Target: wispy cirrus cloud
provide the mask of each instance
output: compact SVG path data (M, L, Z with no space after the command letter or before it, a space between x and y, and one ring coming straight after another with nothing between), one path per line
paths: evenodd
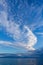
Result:
M36 34L42 36L43 38L43 32L36 32Z
M2 12L0 16L0 25L4 27L2 28L5 28L6 34L10 36L12 36L13 39L16 40L16 44L15 45L15 40L13 43L6 41L0 41L0 44L9 45L9 46L18 47L22 47L30 50L34 50L33 46L34 46L37 41L36 37L32 32L27 26L24 26L24 31L22 33L19 27L20 25L17 24L13 21L12 20L8 21L7 18L7 14L4 12ZM24 40L22 39L23 35L22 37L23 33L25 37L24 38L26 37L28 39L27 43L24 43L25 38ZM27 30L26 36L25 34L25 30ZM21 42L22 42L22 43L21 44Z
M28 30L27 37L28 37L28 41L27 48L28 48L32 49L32 47L34 51L33 45L34 46L37 42L37 38L27 26L24 27Z
M8 41L6 41L0 40L0 44L7 45L11 45L12 43Z
M30 27L32 31L34 31L38 29L36 28L41 28L43 25L43 15L42 17L43 13L43 5L39 5L41 6L37 6L37 9L36 6L32 6L34 7L34 10L32 10L34 15L35 12L36 14L35 13L34 17L32 21L34 23L30 24L29 28ZM37 5L37 4L36 3L36 5Z
M8 21L7 19L7 15L5 11L3 11L2 13L1 11L0 18L0 26L4 28L5 28L5 29L7 33L8 34L14 37L15 37L16 40L18 38L20 33L19 26L18 24L17 24L13 21L12 20Z
M10 42L10 41L4 41L2 40L2 41L0 40L0 44L8 45L13 47L21 47L27 49L27 50L34 50L35 48L32 47L37 43L37 38L29 28L27 25L23 26L23 30L22 29L20 29L20 24L17 24L17 23L16 24L14 20L12 20L12 18L10 18L10 20L8 20L8 14L6 10L7 10L6 7L4 5L5 9L3 11L0 11L0 28L1 28L0 31L3 27L5 32L6 31L6 33L8 36L11 36L14 40L13 42ZM30 15L31 15L32 11L30 12ZM27 32L25 32L26 30ZM3 6L3 3L2 3ZM32 7L33 8L33 7ZM30 8L31 9L31 8ZM5 10L6 9L6 10ZM22 31L21 30L22 30Z

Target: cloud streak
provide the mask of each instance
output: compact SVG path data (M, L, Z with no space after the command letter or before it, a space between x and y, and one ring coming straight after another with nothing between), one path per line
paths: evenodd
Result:
M26 28L28 32L27 34L28 40L27 49L33 50L32 49L34 50L33 46L37 43L37 38L27 26L25 26L25 30Z
M9 20L8 20L8 13L6 7L4 5L5 9L4 10L0 11L0 26L1 26L1 29L0 29L1 30L1 29L4 29L4 31L6 31L6 34L14 39L14 42L10 42L10 41L4 41L2 40L2 41L0 40L0 44L3 44L4 45L12 46L12 47L21 47L27 49L27 50L34 50L35 48L33 47L37 43L37 38L29 28L27 25L23 26L23 30L21 31L21 29L20 29L20 24L17 24L17 23L16 24L14 20L11 19ZM25 32L27 30L27 32ZM3 3L2 3L3 6ZM1 0L2 1L2 0ZM6 9L6 10L5 9ZM31 13L30 13L31 14Z
M37 6L32 6L34 7L34 11L32 8L33 13L30 14L32 14L37 13L33 16L31 17L34 17L32 21L34 23L30 24L31 31L32 30L33 31L42 26L43 26L43 18L42 20L43 16L42 17L43 13L42 15L43 8L43 5L38 6L36 7ZM37 4L36 3L36 5L37 5ZM36 22L36 23L35 24L35 22Z
M34 46L37 41L37 38L36 37L32 32L27 26L24 26L24 30L27 30L26 36L25 34L24 36L28 39L27 43L23 43L25 42L23 40L22 43L20 41L22 37L23 33L24 34L26 33L24 32L25 31L21 32L19 26L21 26L17 24L13 21L12 20L8 21L7 18L7 14L4 12L2 12L0 16L0 25L4 27L6 31L6 34L10 36L15 40L16 40L17 44L16 42L16 45L14 41L12 44L10 42L4 41L0 41L1 44L10 45L12 45L14 47L20 47L20 46L25 48L29 50L34 50L33 46Z
M36 32L36 34L43 36L43 32Z

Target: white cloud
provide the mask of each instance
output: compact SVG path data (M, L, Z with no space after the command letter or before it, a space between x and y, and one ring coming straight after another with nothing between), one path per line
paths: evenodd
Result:
M36 34L43 36L43 32L36 32Z
M8 41L6 41L0 40L0 44L7 45L11 45L12 43Z
M24 43L16 42L12 42L8 41L0 40L0 44L6 46L12 47L15 48L19 48L20 49L21 48L26 49L26 45Z
M18 40L20 39L21 35L20 28L19 30L19 25L17 24L13 21L12 20L8 21L7 18L7 13L4 11L2 11L0 15L0 24L1 28L0 31L2 28L6 28L5 29L7 35L12 37L13 39L17 41ZM0 44L9 45L10 47L10 45L14 47L19 47L17 46L21 47L19 46L23 47L22 43L18 42L16 43L14 42L12 43L8 41L0 41ZM20 44L19 45L19 43L20 43Z
M43 11L43 5L38 6L37 4L35 6L33 5L32 10L29 12L31 14L29 15L30 19L32 19L32 24L29 25L29 26L31 28L32 31L36 30L38 28L40 27L43 26L43 14L42 11ZM31 6L30 9L31 9ZM32 18L33 18L33 19Z
M33 46L36 44L37 40L36 36L32 33L32 31L26 26L24 26L24 31L22 32L21 33L19 26L21 26L15 23L15 22L11 20L9 21L7 20L7 16L6 12L2 11L4 12L1 12L0 19L0 25L4 27L6 31L6 35L7 33L10 37L11 35L13 39L16 40L17 42L16 45L14 41L14 43L11 43L7 41L0 41L1 44L10 45L14 47L21 47L25 48L29 50L34 50ZM28 39L27 43L23 43L25 42L23 40L22 43L17 41L17 40L19 40L20 42L21 38L22 36L23 38L22 34L24 34L24 36ZM26 35L25 36L25 32L24 32L26 29L27 31Z
M37 38L27 26L25 26L25 30L26 28L28 32L27 35L28 39L28 43L26 47L28 48L26 49L34 50L33 46L37 43Z
M43 25L43 21L41 21L36 23L35 23L31 25L30 26L31 30L33 31L37 29L37 28L41 28Z
M15 39L19 39L20 34L19 25L17 24L13 21L12 20L8 21L7 18L7 13L3 11L2 11L0 15L0 25L4 27L5 28L7 33L12 36L13 36L13 39L15 36Z
M6 33L8 36L11 36L14 40L16 40L16 42L15 41L12 43L8 41L0 41L0 44L8 45L13 47L21 47L27 49L27 50L34 50L34 48L33 47L36 43L37 42L37 37L32 33L32 31L29 29L29 27L26 26L24 26L24 30L21 32L21 31L19 27L20 25L16 24L15 21L10 19L10 20L7 20L7 11L5 10L0 12L0 26L1 26L1 28L3 27L3 28L5 28ZM24 37L26 37L28 40L27 40L27 43L24 43L24 40L23 40ZM27 32L26 35L25 35L25 30L27 30ZM25 36L23 37L23 36ZM2 1L2 0L1 0ZM1 29L0 29L1 30ZM22 38L22 39L21 39ZM22 41L21 40L22 40Z
M0 0L0 5L2 6L3 10L7 11L7 5L6 0Z

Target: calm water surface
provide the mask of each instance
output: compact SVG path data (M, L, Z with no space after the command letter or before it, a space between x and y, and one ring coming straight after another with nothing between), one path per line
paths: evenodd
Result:
M28 59L30 58L25 58L19 59L21 58L17 59L19 58L0 58L0 65L43 65L43 60L39 59L32 58Z

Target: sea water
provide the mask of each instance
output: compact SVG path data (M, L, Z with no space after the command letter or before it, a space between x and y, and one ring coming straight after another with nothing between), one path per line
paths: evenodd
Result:
M33 58L0 58L0 65L43 65L43 59L41 60Z

